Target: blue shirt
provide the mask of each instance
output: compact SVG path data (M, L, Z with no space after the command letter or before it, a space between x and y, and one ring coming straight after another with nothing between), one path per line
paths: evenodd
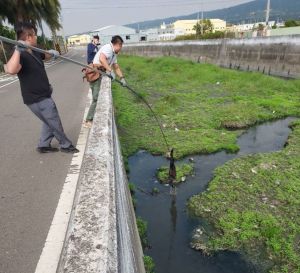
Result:
M92 63L95 56L98 51L98 47L92 43L89 43L87 49L87 62L88 64Z

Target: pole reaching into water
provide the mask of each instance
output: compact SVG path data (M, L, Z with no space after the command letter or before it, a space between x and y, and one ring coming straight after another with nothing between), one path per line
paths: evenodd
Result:
M169 153L171 151L170 147L168 143L167 139L160 121L150 105L142 96L129 86L128 85L124 86L123 86L121 81L117 79L115 79L115 81L130 91L142 101L147 105L156 121L159 126L162 135L164 140L164 142ZM1 36L0 35L0 40L1 42L5 42L23 47L25 47L34 51L45 54L52 54L47 51L39 48L24 44L14 40ZM67 61L85 68L90 68L88 69L93 70L99 73L103 76L106 76L112 79L112 77L104 72L95 68L94 69L87 65L61 55L56 56L63 60Z

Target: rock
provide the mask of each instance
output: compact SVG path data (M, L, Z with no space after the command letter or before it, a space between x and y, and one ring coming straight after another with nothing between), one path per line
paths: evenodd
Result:
M233 172L232 175L237 179L241 178L240 177L237 173Z
M280 180L276 180L275 183L278 187L281 183Z
M251 171L252 173L257 174L257 172L256 168L252 168Z
M152 190L152 195L155 195L160 193L160 190L158 188L154 187Z

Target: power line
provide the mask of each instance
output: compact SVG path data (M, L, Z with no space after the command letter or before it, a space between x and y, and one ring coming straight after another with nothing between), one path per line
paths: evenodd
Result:
M62 9L67 10L85 10L106 9L112 9L114 8L119 9L140 8L161 7L171 6L175 7L184 6L192 6L199 5L199 1L193 2L187 2L179 1L181 2L173 1L169 2L163 1L165 2L160 2L159 4L151 3L144 4L144 5L139 2L137 2L138 4L133 3L120 5L95 5L93 4L92 6L88 5L84 6L70 6L62 7ZM240 3L240 0L211 0L213 1L209 1L202 3L205 4L216 4L220 3L224 4L224 3L228 4L231 3L236 4Z

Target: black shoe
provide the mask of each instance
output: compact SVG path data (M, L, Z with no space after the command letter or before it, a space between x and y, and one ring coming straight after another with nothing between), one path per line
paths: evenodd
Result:
M77 148L72 145L67 148L60 148L60 151L66 153L74 153L72 154L77 153L80 151L77 149Z
M51 146L49 147L38 147L37 150L39 153L48 153L57 152L60 150L56 148L52 148Z

